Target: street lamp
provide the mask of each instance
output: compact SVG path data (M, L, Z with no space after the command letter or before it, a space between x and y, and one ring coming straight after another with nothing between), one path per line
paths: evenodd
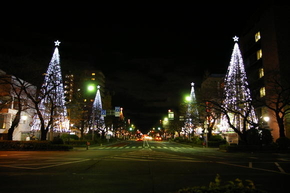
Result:
M270 118L268 116L264 116L266 117L263 117L264 121L269 122Z
M88 84L87 87L88 92L95 92L96 88L95 84Z
M192 97L190 96L186 96L185 99L186 102L191 102L192 101Z

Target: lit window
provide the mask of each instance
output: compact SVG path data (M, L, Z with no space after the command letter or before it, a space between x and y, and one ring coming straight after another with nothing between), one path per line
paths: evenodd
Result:
M262 50L261 49L257 51L257 60L261 59L262 57Z
M95 80L95 78L91 78L91 80Z
M263 88L260 88L260 96L261 98L265 96L266 94L265 87L261 87Z
M261 35L260 32L257 32L255 35L255 41L257 42L261 39Z
M259 70L259 78L265 77L264 76L264 70L265 69L261 68Z
M92 76L95 76L95 73L92 73Z

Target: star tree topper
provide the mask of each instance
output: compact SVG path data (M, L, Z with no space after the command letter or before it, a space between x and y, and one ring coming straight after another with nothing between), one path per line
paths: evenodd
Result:
M59 42L58 40L54 42L55 44L55 46L60 46L58 45L62 42Z
M238 42L239 41L239 37L235 36L236 37L233 37L234 42Z

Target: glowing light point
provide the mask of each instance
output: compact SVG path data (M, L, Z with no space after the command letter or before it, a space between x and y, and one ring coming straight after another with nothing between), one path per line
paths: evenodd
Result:
M185 99L187 102L193 101L192 100L191 96L186 96Z
M61 42L59 42L58 40L54 42L55 44L55 46L59 46Z
M98 84L97 89L100 89L100 86Z
M233 37L234 42L238 42L239 41L239 37L235 36L236 37Z
M94 85L89 85L88 88L89 91L94 91L94 87L95 89Z

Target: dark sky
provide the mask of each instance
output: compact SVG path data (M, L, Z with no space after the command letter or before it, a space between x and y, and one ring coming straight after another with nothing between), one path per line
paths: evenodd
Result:
M60 46L61 61L63 70L73 69L75 70L82 69L92 66L104 72L107 83L107 88L115 93L113 97L114 105L123 107L126 116L131 118L141 129L147 129L160 119L166 114L168 108L176 108L182 99L184 94L190 94L190 82L196 82L197 90L205 70L215 73L225 73L228 66L233 45L232 36L239 36L245 22L257 7L254 3L242 4L208 5L178 4L164 4L160 6L147 4L125 6L99 5L84 5L80 3L75 5L62 5L56 4L44 5L36 5L28 9L21 7L6 7L1 14L3 21L1 25L0 54L2 58L7 55L19 58L27 63L34 62L46 70L54 48L53 42L57 39L62 42Z

